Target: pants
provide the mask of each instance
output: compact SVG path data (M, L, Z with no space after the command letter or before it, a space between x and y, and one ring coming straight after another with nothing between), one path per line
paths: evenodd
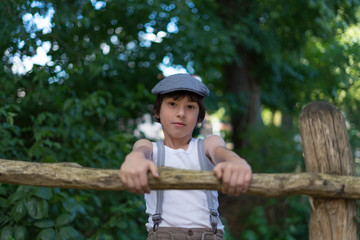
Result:
M155 232L151 229L146 240L222 240L223 238L223 231L219 230L218 230L216 234L213 233L212 229L208 228L187 228L165 227L159 227L159 229Z

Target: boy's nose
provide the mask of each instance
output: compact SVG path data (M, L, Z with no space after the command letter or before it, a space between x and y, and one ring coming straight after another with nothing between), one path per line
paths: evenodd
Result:
M178 116L181 117L185 116L185 109L183 107L179 107L177 113Z

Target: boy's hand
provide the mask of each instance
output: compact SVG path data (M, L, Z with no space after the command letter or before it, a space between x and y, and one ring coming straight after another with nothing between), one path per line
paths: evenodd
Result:
M148 172L150 171L155 178L159 178L157 166L152 161L147 158L149 154L147 148L136 143L132 152L126 156L125 160L120 169L120 173L121 181L130 192L141 194L148 193L150 192L150 188L148 184Z
M241 158L237 156L233 156L232 158L227 160L223 162L218 163L215 167L213 171L217 178L222 179L222 193L234 196L238 196L242 193L245 193L250 185L252 173L251 167L247 163L246 161Z
M252 172L251 168L248 163L234 152L226 148L224 140L219 136L213 135L204 140L205 152L216 165L213 171L217 178L222 179L222 192L225 194L237 196L242 193L246 192L251 182Z

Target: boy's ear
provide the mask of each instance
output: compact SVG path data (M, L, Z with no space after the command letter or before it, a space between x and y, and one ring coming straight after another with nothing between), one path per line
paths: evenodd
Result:
M155 121L160 123L160 118L159 114L153 114L153 116L155 119Z

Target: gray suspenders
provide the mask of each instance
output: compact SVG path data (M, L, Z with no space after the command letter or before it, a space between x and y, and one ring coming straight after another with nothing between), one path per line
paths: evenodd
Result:
M153 229L154 233L158 229L159 225L162 220L161 216L162 210L163 200L164 194L163 190L157 190L156 195L157 193L157 201L155 214L152 217L153 222L154 224ZM165 148L163 143L164 142L160 140L156 142L157 148L157 167L163 167L165 164Z
M218 213L214 206L214 201L212 201L211 194L212 194L210 190L205 190L205 193L207 198L208 206L210 214L210 223L212 227L214 234L216 234L217 230L217 225ZM209 171L213 169L213 166L210 165L210 162L205 154L204 141L200 139L198 142L198 152L201 169L203 171Z
M157 190L157 201L155 214L151 217L154 223L153 230L154 232L158 229L159 225L162 220L161 215L164 195L163 190ZM217 211L214 207L214 203L211 198L211 194L212 194L210 190L205 190L205 192L207 199L210 216L210 224L215 235L217 231L218 215ZM213 167L207 157L205 153L204 144L203 140L199 139L198 142L198 154L200 165L202 171L211 171ZM165 149L163 141L157 141L156 143L158 151L157 166L161 167L165 165Z

